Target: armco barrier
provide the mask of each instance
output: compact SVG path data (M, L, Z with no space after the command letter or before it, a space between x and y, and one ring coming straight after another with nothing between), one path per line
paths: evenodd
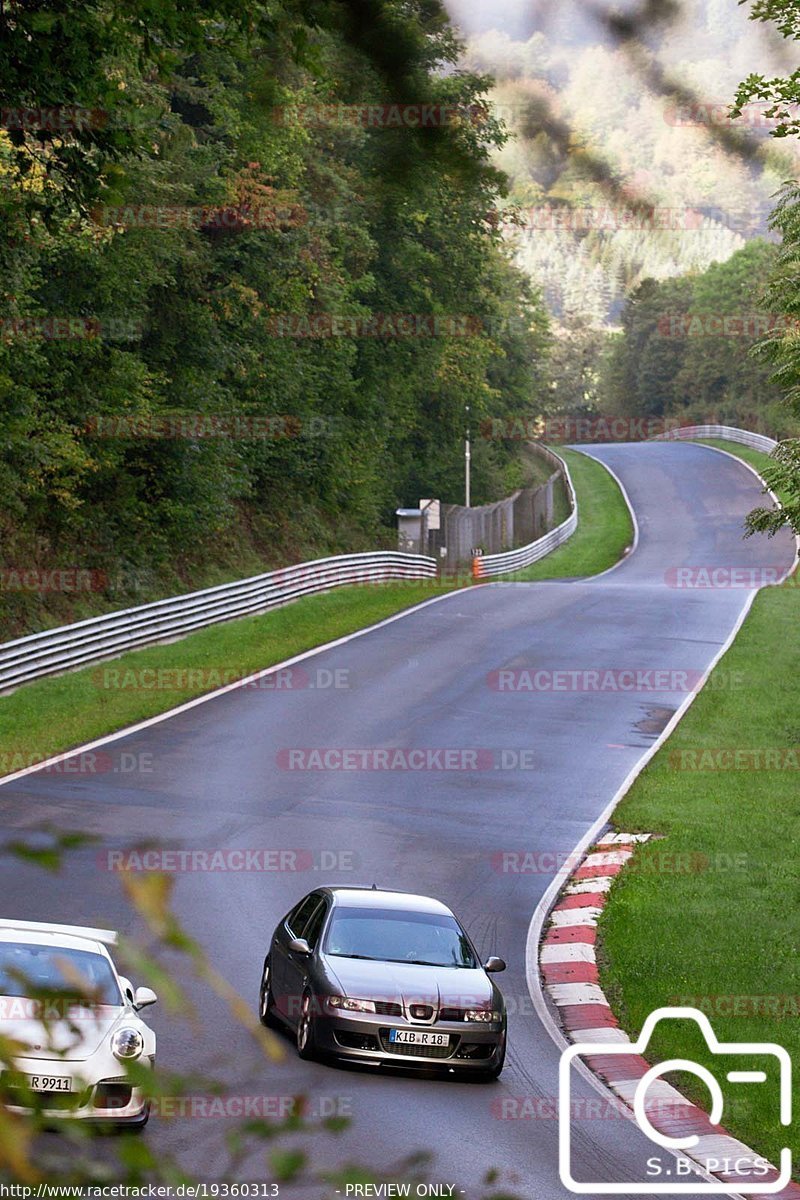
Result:
M772 452L778 443L772 438L736 428L720 425L701 425L681 427L656 436L651 440L684 440L713 439L724 440L739 443L768 454Z
M387 551L334 557L292 566L253 577L115 612L34 634L0 645L0 692L32 680L117 655L130 649L179 637L193 630L246 615L262 612L300 597L339 586L399 580L435 578L438 570L435 558Z
M476 556L473 560L473 578L480 578L510 573L524 568L539 560L564 543L574 533L578 523L578 504L571 477L566 462L548 448L537 443L537 449L559 470L563 472L566 481L571 510L570 516L560 525L542 537L524 547L502 553L484 556Z

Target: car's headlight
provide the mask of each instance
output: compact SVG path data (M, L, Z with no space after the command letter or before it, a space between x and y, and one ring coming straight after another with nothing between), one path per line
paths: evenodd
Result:
M144 1038L139 1030L129 1027L124 1027L114 1033L111 1040L111 1047L113 1055L121 1060L131 1060L140 1057L144 1048Z
M487 1023L496 1022L501 1020L501 1015L499 1012L485 1009L475 1009L471 1010L466 1010L464 1014L464 1020L468 1022L480 1022Z
M341 996L330 996L327 1001L332 1008L355 1012L362 1012L375 1013L376 1009L374 1001Z

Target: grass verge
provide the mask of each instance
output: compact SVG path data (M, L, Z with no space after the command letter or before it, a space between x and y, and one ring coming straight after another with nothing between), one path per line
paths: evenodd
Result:
M720 1040L774 1042L784 1046L795 1062L800 1061L800 970L797 901L800 891L800 858L796 852L800 828L800 726L795 699L800 660L800 595L797 575L785 585L760 592L736 640L667 743L646 767L613 815L619 830L655 832L666 836L643 847L613 889L601 921L603 985L624 1028L633 1036L653 1009L666 1004L688 1004L706 1012ZM726 1102L723 1124L736 1136L775 1162L790 1135L778 1125L777 1072L769 1069L769 1086L726 1085L718 1063L685 1021L660 1025L648 1059L686 1057L705 1064L723 1083ZM678 1088L707 1109L708 1092L691 1076L672 1077ZM723 442L722 447L759 469L768 458L757 452ZM800 1079L794 1079L794 1105L800 1104ZM744 1068L744 1059L725 1063L725 1068Z
M178 642L133 651L107 663L31 683L0 699L0 776L48 756L92 740L168 710L225 682L257 671L369 625L457 586L442 583L410 582L368 587L346 587L321 595L307 597L268 613L220 624L192 634ZM155 672L169 672L165 687L143 686Z
M579 525L569 541L542 560L515 574L503 577L504 581L531 581L596 575L614 565L633 543L633 527L629 511L618 485L603 465L580 452L560 448L558 453L567 462L578 499Z
M220 624L192 634L178 642L133 651L106 664L31 683L0 699L0 777L27 765L166 711L231 679L247 675L369 625L422 601L464 585L463 580L388 584L377 587L342 588L320 596L308 597L266 614ZM515 579L543 579L596 573L615 563L632 537L629 513L617 485L601 465L577 453L565 450L579 500L580 524L570 543ZM159 672L168 686L145 686Z

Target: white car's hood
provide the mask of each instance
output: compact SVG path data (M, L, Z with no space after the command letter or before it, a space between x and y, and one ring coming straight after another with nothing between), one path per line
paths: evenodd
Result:
M0 1021L0 1034L25 1048L14 1052L14 1058L58 1059L67 1058L73 1062L90 1058L119 1023L139 1025L136 1018L127 1008L120 1006L97 1006L91 1009L78 1005L66 1014L51 1020L46 1017L41 1020L24 1012L24 1006L30 1007L30 1001L19 1001L21 1016L15 1017L14 998L3 998L8 1016Z

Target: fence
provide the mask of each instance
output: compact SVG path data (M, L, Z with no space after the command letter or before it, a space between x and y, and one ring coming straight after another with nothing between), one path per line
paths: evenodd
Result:
M518 549L496 554L476 556L473 560L473 575L478 578L511 573L529 566L545 556L568 540L576 530L578 522L578 503L567 464L557 454L538 444L538 449L552 464L557 466L559 474L563 474L566 483L571 511L569 517L557 527L542 537Z
M725 440L742 444L768 454L772 452L778 443L774 439L758 434L732 427L720 425L701 425L681 427L656 436L651 440L683 440L712 439Z
M491 504L467 508L459 505L443 505L441 512L441 529L430 534L428 548L431 553L437 553L440 546L447 548L447 564L454 567L460 563L471 562L476 546L488 552L499 551L520 542L527 543L544 534L552 526L555 488L561 480L561 472L556 472L541 486L521 489L509 497Z
M130 649L179 637L193 630L246 615L262 612L300 597L349 584L434 578L438 572L434 558L388 551L334 557L292 566L235 582L115 612L35 634L0 645L0 692L26 682L117 655Z

